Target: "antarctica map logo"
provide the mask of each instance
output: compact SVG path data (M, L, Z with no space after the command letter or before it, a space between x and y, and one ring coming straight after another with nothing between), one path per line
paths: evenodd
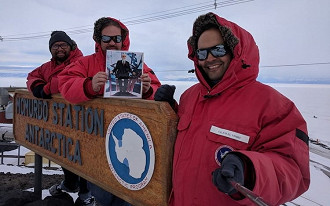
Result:
M215 152L215 160L218 165L221 166L221 161L228 152L234 151L235 150L231 147L227 145L223 145L219 147Z
M137 116L129 113L120 113L112 119L108 127L106 138L106 153L110 169L119 183L128 189L133 190L139 190L145 187L149 182L153 174L155 161L154 147L152 139L148 129L141 119Z

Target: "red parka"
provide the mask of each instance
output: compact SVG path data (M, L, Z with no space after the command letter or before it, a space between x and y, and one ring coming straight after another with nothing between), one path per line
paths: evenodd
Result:
M63 97L67 100L72 103L78 103L86 101L91 99L97 96L102 96L104 92L104 86L97 92L95 92L91 97L85 90L92 91L92 88L86 88L87 83L85 82L91 80L92 77L99 72L105 71L106 65L106 59L104 54L99 43L95 43L95 53L91 55L85 57L76 62L68 67L59 75L60 87L60 91ZM143 73L147 73L151 79L151 93L147 97L143 96L143 98L149 99L153 99L154 94L159 86L161 85L158 79L152 70L145 64L143 66ZM126 30L127 34L125 39L123 39L122 46L122 50L129 50L130 42L129 37L129 33L127 27L119 21L118 22L122 29ZM112 20L118 21L114 19ZM91 84L88 85L91 86Z
M28 75L26 84L29 91L31 91L37 86L41 84L45 84L44 88L43 88L45 93L49 95L50 94L54 94L59 93L58 84L58 75L65 67L71 63L76 61L79 58L83 56L82 52L79 49L75 43L74 44L74 48L70 53L69 57L62 63L59 65L57 65L55 59L53 58L49 61L43 64L39 67L35 69L31 72Z
M188 44L189 56L194 61L196 74L199 82L184 92L180 99L178 110L179 119L178 128L178 134L175 146L173 168L173 189L169 205L181 206L242 205L255 205L247 198L236 201L228 195L220 192L212 182L212 172L220 166L215 157L222 149L231 149L240 156L247 157L252 168L246 168L246 182L253 180L253 192L260 196L271 205L279 205L297 197L307 190L310 184L308 139L306 123L293 102L272 88L256 81L259 70L259 52L253 37L246 31L237 25L220 17L216 16L218 23L223 26L230 28L233 34L240 41L233 50L234 56L222 80L212 88L208 84L201 73L197 65L197 59L193 54L192 46ZM243 66L244 63L250 67Z

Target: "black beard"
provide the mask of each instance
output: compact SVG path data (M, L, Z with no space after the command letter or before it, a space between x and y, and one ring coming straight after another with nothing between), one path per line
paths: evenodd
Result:
M106 50L119 50L117 46L108 46L107 45Z
M56 54L54 58L55 60L55 61L63 63L67 58L68 60L69 55L66 55L62 57L58 57Z
M62 57L55 57L55 61L63 63L67 58L66 56Z

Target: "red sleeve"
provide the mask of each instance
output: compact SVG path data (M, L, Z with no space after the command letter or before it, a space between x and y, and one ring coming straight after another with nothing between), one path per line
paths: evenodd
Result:
M45 80L44 72L46 69L50 69L50 63L48 62L38 67L29 73L27 77L27 81L26 83L27 85L27 89L30 91L32 91L34 87L38 86L40 84L46 84L47 82L46 78Z
M69 65L58 75L59 89L62 96L68 101L72 103L78 103L86 101L90 99L85 93L84 86L85 81L88 76L88 65L84 64L81 60L81 59Z
M84 83L84 91L87 97L88 96L90 98L94 98L99 94L93 90L92 81L92 77L88 77L88 79L87 77Z
M278 108L270 108L278 115L264 115L265 125L259 133L257 140L253 145L250 151L237 151L248 157L251 161L253 165L255 174L255 182L253 190L254 192L272 205L279 205L284 203L299 196L308 189L310 183L309 162L309 152L307 130L307 125L300 113L292 102L289 102L282 107L274 106ZM241 200L245 202L250 200ZM277 118L269 118L275 116Z
M154 99L154 95L157 90L161 85L161 84L157 77L153 71L153 70L149 68L145 63L143 66L143 73L144 73L148 74L151 79L151 86L152 90L150 89L149 89L146 94L143 94L143 98L145 99L152 100Z

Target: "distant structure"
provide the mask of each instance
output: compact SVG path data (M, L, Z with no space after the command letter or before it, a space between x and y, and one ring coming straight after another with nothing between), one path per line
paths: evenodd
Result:
M12 102L14 93L17 88L18 90L18 87L0 87L0 124L3 123L11 124L13 119L13 104ZM21 89L20 87L19 89Z
M7 88L1 87L0 88L0 141L10 141L14 140L13 135L12 120L13 122L13 102L12 104L13 96L8 92ZM13 90L12 93L13 95L15 90Z

